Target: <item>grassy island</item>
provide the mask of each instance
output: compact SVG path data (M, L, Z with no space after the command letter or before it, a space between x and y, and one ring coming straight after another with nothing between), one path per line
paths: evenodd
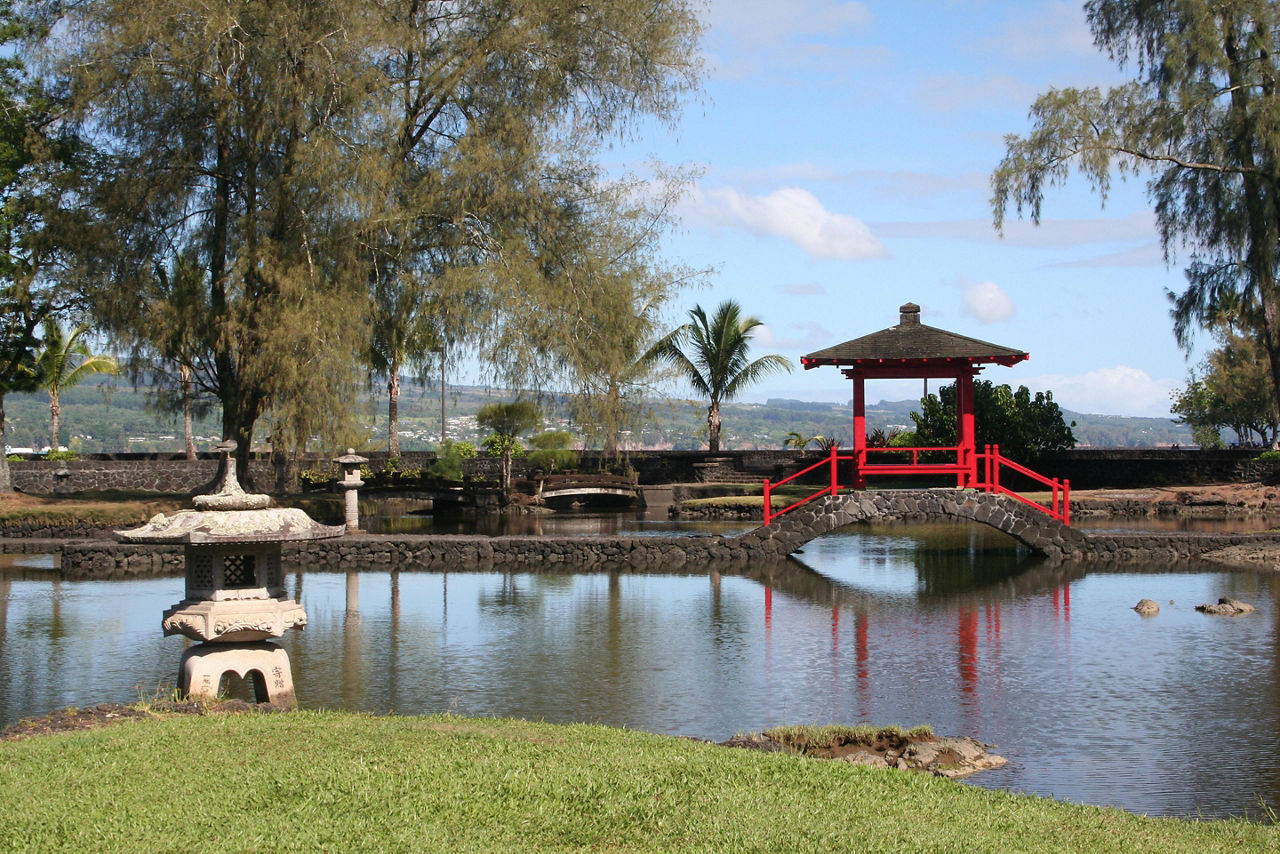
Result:
M1082 806L979 788L919 773L877 770L781 753L761 753L613 728L456 717L374 717L342 712L304 711L286 714L152 715L97 728L0 742L0 848L7 850L368 850L489 851L493 850L726 851L1219 851L1280 848L1280 828L1242 821L1188 821L1139 817L1116 809Z

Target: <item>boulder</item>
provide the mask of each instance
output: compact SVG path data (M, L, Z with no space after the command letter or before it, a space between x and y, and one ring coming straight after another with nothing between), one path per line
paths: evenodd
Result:
M1137 613L1143 616L1153 616L1159 613L1159 607L1157 603L1148 598L1142 598L1133 608Z
M1196 610L1206 614L1215 615L1236 616L1251 613L1256 610L1252 605L1222 596L1216 604L1203 604L1196 606Z

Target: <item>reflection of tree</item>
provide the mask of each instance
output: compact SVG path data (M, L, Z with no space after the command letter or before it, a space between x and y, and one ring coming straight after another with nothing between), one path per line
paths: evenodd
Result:
M532 614L541 608L542 597L538 593L521 591L517 582L518 575L508 572L502 575L501 583L497 590L489 589L483 590L478 597L478 603L481 611L488 614L509 616Z

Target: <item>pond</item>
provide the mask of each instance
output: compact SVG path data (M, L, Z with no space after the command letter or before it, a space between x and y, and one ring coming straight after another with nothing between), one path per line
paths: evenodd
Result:
M790 723L927 723L943 735L970 735L997 745L1008 766L971 777L971 783L1162 815L1209 816L1252 814L1280 804L1280 716L1276 587L1271 576L1216 571L1206 565L1152 566L1042 563L994 531L969 524L855 526L814 541L783 568L732 574L665 575L591 571L548 574L470 572L420 573L353 568L335 573L291 570L286 587L308 607L309 627L285 637L303 706L421 714L447 711L605 724L714 739ZM0 574L0 724L68 705L134 701L173 684L184 640L160 635L160 612L183 596L181 578L112 582L59 582L48 560L17 557ZM1248 601L1258 612L1239 618L1205 617L1193 606L1222 596ZM1142 619L1129 608L1144 596L1160 602L1160 615Z

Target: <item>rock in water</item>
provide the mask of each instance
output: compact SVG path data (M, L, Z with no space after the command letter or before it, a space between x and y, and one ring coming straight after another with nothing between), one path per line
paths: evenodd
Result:
M1196 610L1211 615L1218 615L1235 616L1255 612L1255 606L1225 597L1221 597L1216 605L1204 604L1196 606Z
M1139 614L1143 616L1153 616L1159 613L1159 607L1157 603L1148 598L1143 598L1132 608Z

